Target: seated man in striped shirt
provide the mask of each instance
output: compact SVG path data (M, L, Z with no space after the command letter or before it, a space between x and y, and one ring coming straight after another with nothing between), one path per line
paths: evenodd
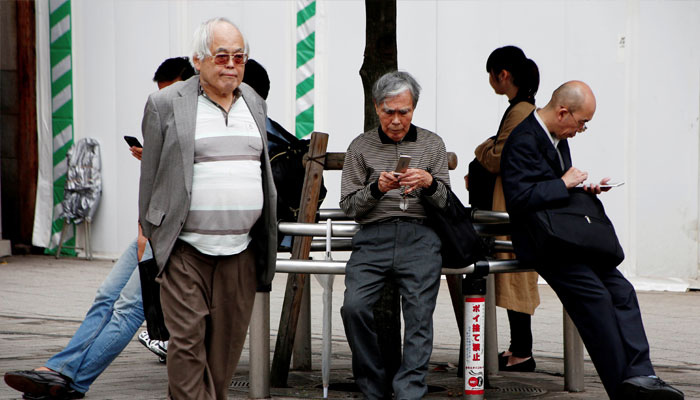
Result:
M353 239L353 251L346 268L344 304L341 311L346 333L353 355L353 372L357 384L367 399L391 399L393 390L396 399L420 399L428 392L425 378L432 349L432 317L438 292L442 260L440 254L441 243L436 233L424 224L426 203L442 208L446 205L449 183L447 156L443 140L434 133L411 124L413 113L419 97L420 86L411 75L405 72L395 71L384 75L375 83L372 95L381 126L362 134L354 139L347 150L342 174L340 207L362 227ZM392 378L383 363L374 320L373 308L389 278L395 280L401 296L405 327L402 363L397 373ZM401 174L393 171L401 154L411 156L409 168Z

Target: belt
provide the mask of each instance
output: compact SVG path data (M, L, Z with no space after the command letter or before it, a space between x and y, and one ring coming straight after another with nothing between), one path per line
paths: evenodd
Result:
M401 222L406 223L421 224L421 225L425 223L425 218L421 218L405 217L395 216L397 217L391 217L377 221L366 224L364 225L367 226L382 224L398 223Z

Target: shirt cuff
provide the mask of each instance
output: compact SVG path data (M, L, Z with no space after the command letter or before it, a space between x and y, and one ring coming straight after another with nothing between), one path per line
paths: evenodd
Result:
M430 186L422 190L422 195L427 196L432 196L436 191L438 187L437 178L436 180L433 176L433 180Z
M378 180L370 184L370 189L372 197L378 200L382 197L383 197L384 193L380 191L378 184Z

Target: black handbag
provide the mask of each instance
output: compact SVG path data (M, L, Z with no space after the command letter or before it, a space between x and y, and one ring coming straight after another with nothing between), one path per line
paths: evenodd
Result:
M441 240L442 244L441 252L444 268L462 268L486 257L488 247L475 230L471 220L471 209L465 207L451 189L447 188L448 192L447 204L443 210L428 203L425 207L426 217L426 224L434 230Z
M169 332L165 325L163 313L160 300L160 286L155 279L159 271L155 258L147 259L138 263L142 294L144 315L147 325L147 331L151 340L156 340L167 341L169 338Z
M468 170L468 181L469 203L472 207L482 210L492 210L493 195L496 179L498 175L490 172L479 162L477 158L475 158L469 163Z
M532 222L530 229L537 248L546 251L564 251L578 253L579 256L603 265L615 267L624 260L624 253L617 236L613 225L607 216L602 203L596 195L586 192L581 189L572 189L570 193L568 203L559 207L537 211L531 214Z

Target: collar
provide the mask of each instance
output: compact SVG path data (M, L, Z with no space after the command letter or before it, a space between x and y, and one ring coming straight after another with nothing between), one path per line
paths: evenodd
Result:
M538 107L534 112L535 117L538 122L555 148L556 148L558 144L560 141L554 134L550 132L545 124L540 117L537 111L541 110Z
M397 142L388 137L382 130L381 126L378 127L378 133L381 143L386 144L395 144L403 142L417 142L417 128L412 123L407 133L403 138L403 139Z
M199 83L198 88L198 96L202 96L203 97L209 101L221 110L227 115L228 111L224 109L221 105L209 97L206 93L201 85L201 83ZM238 88L235 88L233 93L234 97L233 99L232 106L242 95L242 94L241 90L237 87Z

